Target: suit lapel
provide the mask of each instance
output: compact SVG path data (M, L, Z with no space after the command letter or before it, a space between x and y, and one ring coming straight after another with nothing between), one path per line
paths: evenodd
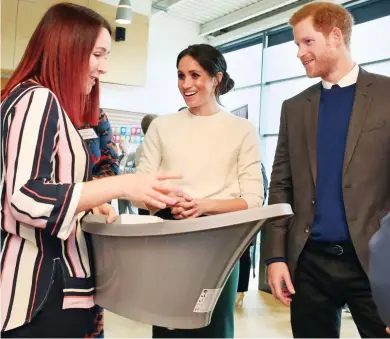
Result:
M359 74L356 85L356 89L354 102L349 125L346 146L344 157L343 172L344 174L350 162L358 141L369 111L370 102L371 98L369 94L369 87L372 83L371 75L367 72L360 68Z
M313 87L311 92L307 98L304 109L304 121L306 133L306 138L309 157L311 170L314 184L314 188L316 186L317 176L317 141L318 119L319 106L320 102L321 88L321 83L319 83Z

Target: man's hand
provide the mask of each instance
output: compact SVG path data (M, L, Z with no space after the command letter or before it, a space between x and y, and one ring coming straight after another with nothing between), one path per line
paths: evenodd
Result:
M291 302L291 295L296 293L292 283L291 278L287 264L283 262L276 262L268 265L268 284L270 285L272 293L274 297L282 302L285 306L289 306ZM285 287L282 286L285 284Z

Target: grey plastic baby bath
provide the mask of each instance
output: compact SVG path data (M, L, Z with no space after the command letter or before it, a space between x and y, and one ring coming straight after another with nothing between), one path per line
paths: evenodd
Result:
M279 204L264 207L188 220L138 224L123 224L120 217L114 224L105 224L104 217L95 215L86 216L82 223L83 230L91 234L94 253L94 262L96 277L96 303L112 312L131 319L149 324L178 329L190 329L203 327L209 324L213 310L221 290L234 266L248 245L267 219L291 216L292 212L289 204Z

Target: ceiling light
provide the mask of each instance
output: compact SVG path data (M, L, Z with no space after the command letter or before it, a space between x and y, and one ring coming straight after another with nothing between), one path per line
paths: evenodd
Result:
M116 13L116 23L124 25L129 24L132 22L132 11L131 7L130 0L120 0Z

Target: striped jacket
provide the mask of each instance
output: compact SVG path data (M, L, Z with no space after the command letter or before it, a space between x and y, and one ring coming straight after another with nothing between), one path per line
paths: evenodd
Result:
M1 103L1 208L0 212L1 232L1 330L6 331L30 322L37 313L44 305L52 284L55 270L61 269L64 280L64 295L63 308L89 308L93 306L94 283L91 273L91 249L89 237L80 230L80 220L86 213L75 213L80 198L83 182L91 180L91 158L81 137L64 111L54 94L34 81L30 80L21 84Z

